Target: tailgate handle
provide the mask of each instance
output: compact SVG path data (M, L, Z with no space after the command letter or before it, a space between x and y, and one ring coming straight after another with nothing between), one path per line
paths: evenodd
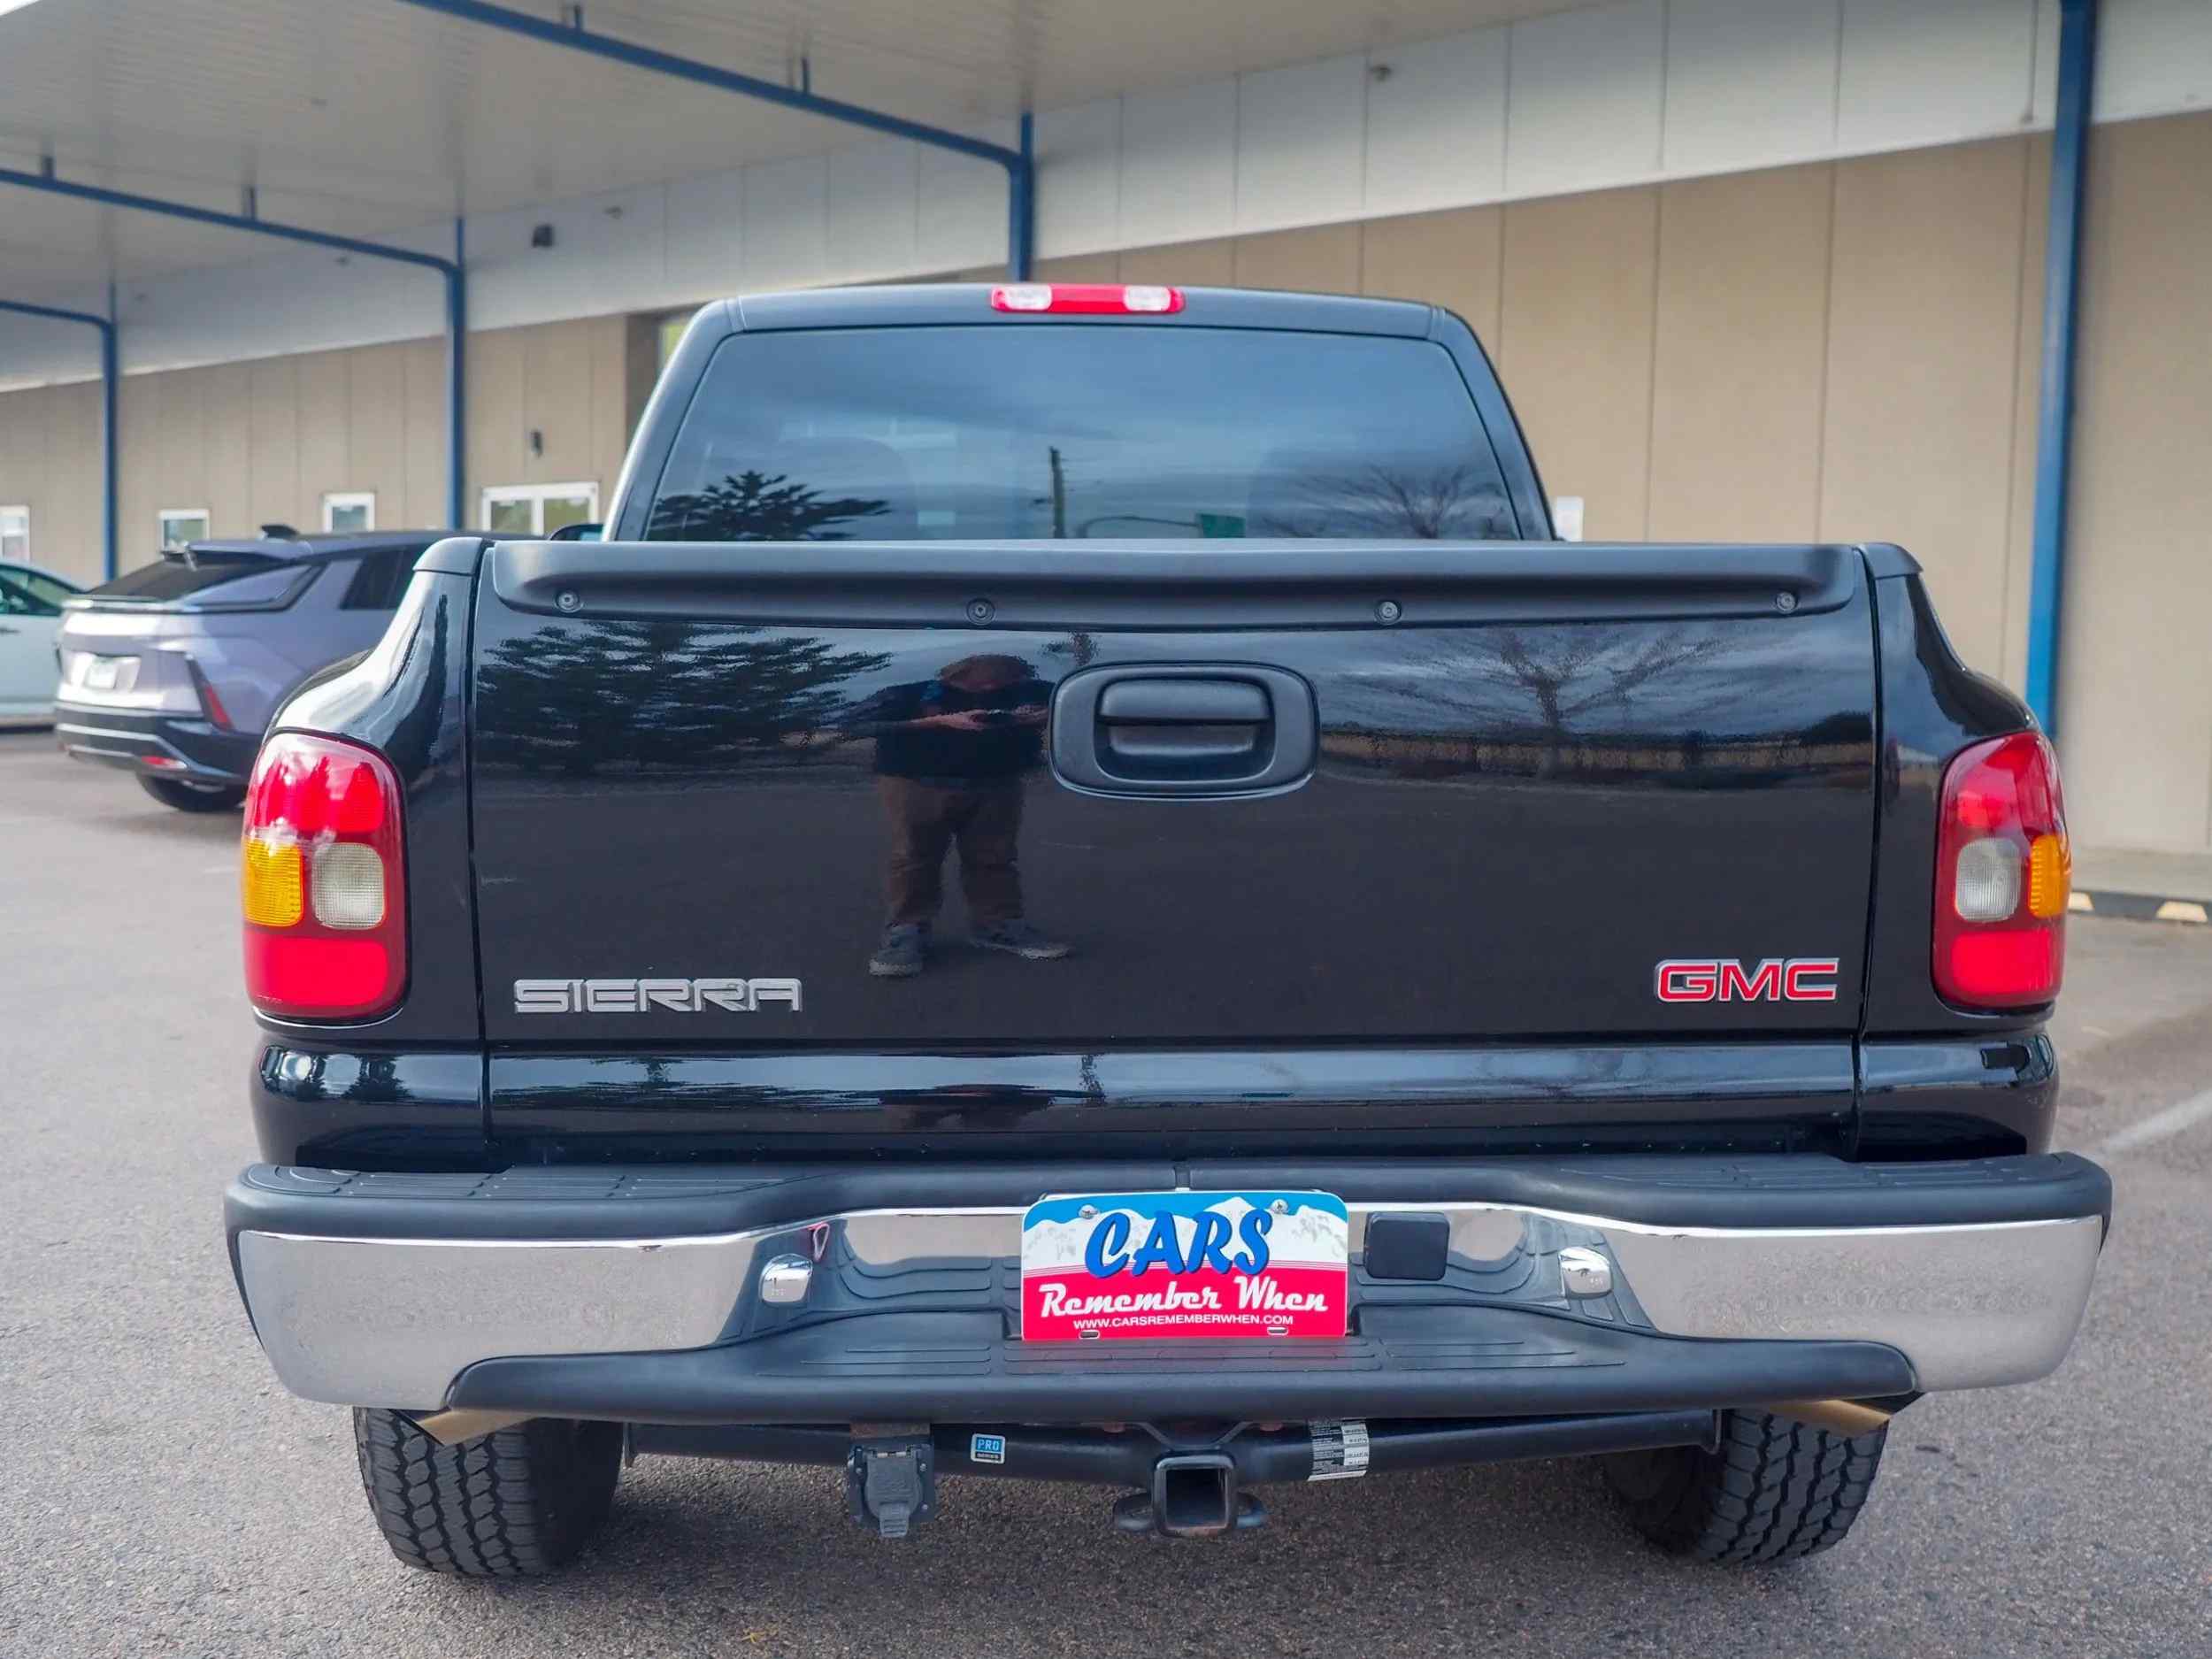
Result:
M1056 695L1052 723L1054 766L1063 783L1094 793L1196 796L1272 792L1301 783L1313 767L1316 726L1312 693L1304 680L1285 671L1234 665L1150 665L1086 671L1064 681Z
M1241 680L1132 678L1110 684L1098 701L1098 717L1102 722L1140 724L1264 724L1271 718L1271 707L1264 688L1254 682Z
M1107 771L1133 779L1182 776L1201 769L1214 778L1238 778L1260 770L1271 742L1271 708L1265 690L1251 681L1207 679L1131 679L1109 685L1098 701L1097 714L1099 756Z

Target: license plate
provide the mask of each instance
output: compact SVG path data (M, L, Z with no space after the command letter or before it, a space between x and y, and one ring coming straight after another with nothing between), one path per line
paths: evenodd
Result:
M1342 1337L1347 1331L1348 1213L1341 1199L1319 1192L1217 1191L1055 1196L1038 1202L1025 1215L1022 1231L1022 1336L1028 1340L1256 1337Z
M84 683L88 688L111 690L116 688L124 658L93 657L88 662L84 675Z

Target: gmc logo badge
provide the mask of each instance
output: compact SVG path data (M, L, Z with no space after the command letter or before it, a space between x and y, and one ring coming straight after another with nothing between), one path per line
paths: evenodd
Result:
M1682 958L1663 960L1656 965L1655 981L1657 998L1665 1002L1747 1002L1765 1001L1833 1002L1839 995L1835 979L1839 964L1836 958L1765 958L1750 970L1739 959Z

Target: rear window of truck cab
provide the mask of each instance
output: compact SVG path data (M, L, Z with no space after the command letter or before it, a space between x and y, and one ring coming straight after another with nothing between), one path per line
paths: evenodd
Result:
M1237 537L1484 540L1519 535L1494 449L1450 354L1430 341L1370 335L1029 323L736 334L719 346L681 423L649 518L648 539L685 541L1100 539Z

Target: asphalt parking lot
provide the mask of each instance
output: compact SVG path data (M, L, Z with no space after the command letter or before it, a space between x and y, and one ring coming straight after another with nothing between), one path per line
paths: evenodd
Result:
M0 733L0 1100L12 1133L0 1163L0 1652L8 1655L473 1655L1283 1654L2205 1655L2212 1644L2212 929L2076 918L2059 1038L2067 1074L2061 1143L2109 1155L2120 1212L2077 1351L2055 1378L2023 1388L1925 1401L1899 1419L1869 1515L1839 1550L1796 1566L1748 1572L1683 1565L1647 1552L1605 1506L1589 1465L1529 1463L1272 1491L1269 1527L1222 1543L1169 1545L1113 1534L1104 1490L948 1481L941 1518L902 1545L881 1544L849 1525L829 1474L647 1459L629 1471L605 1539L564 1579L494 1586L410 1573L389 1557L362 1509L345 1412L289 1399L271 1380L238 1307L220 1246L219 1192L253 1150L242 1086L251 1032L234 965L234 817L186 818L153 804L125 778L61 761L45 733Z

